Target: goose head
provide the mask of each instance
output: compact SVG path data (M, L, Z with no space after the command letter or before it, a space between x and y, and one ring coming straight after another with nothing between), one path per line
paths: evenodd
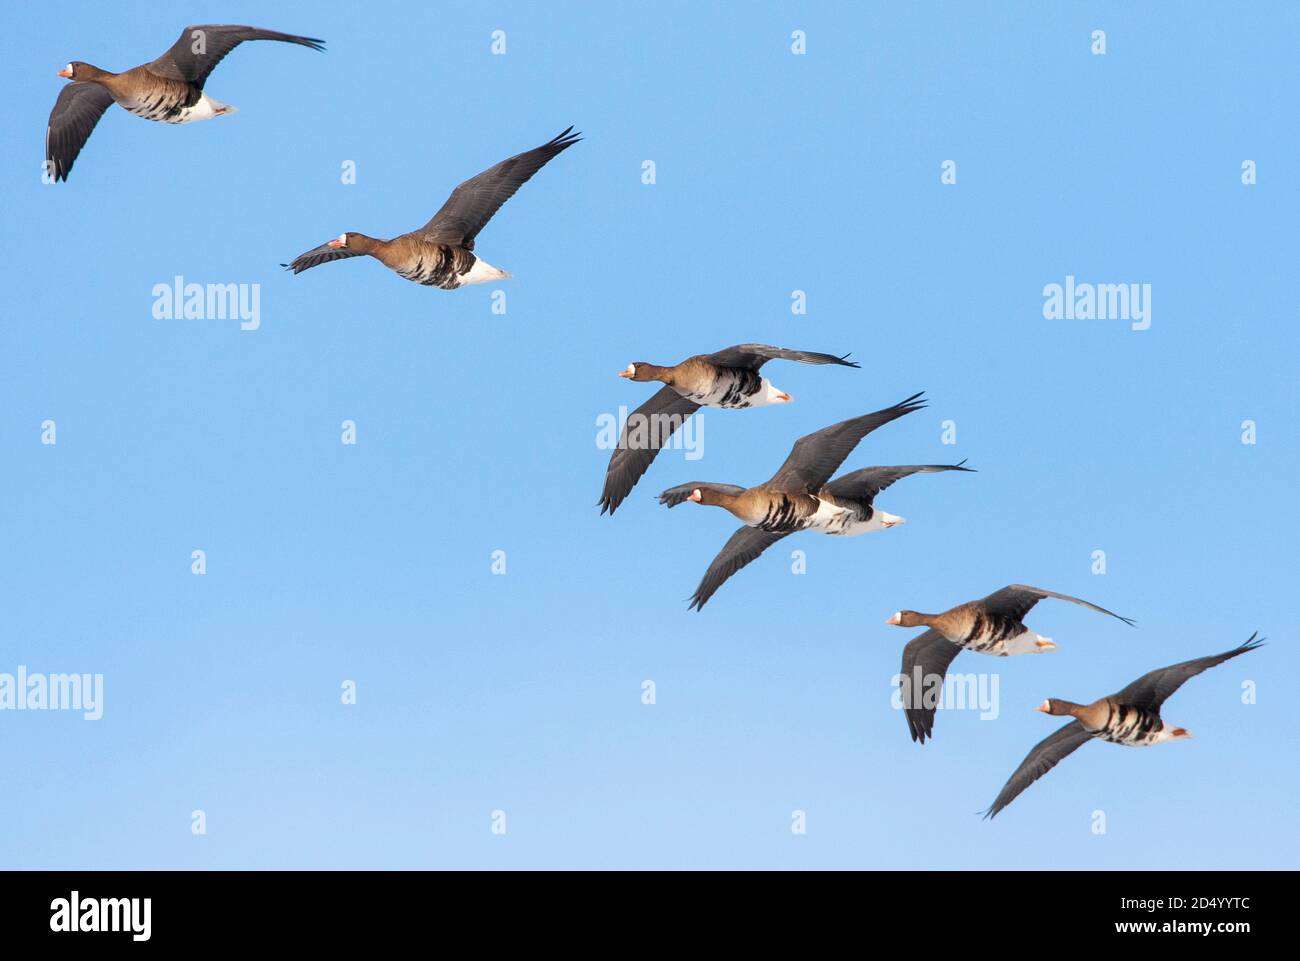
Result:
M634 362L629 364L618 373L619 377L638 382L646 382L659 379L661 368L655 365L644 362Z

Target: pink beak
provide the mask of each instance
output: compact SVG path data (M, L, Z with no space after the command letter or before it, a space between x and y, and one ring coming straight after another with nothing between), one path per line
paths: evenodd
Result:
M56 76L67 78L72 78L72 72L69 68L65 67L57 72Z
M632 375L625 369L618 372L618 376L621 378L630 378Z
M340 248L344 246L342 242L337 238L328 241L327 245L332 248Z
M884 622L888 625L901 625L901 619L898 614L894 614Z
M1037 710L1044 713L1050 713L1050 708L1048 703L1049 702L1045 701L1037 707Z
M687 500L693 502L700 502L702 498L700 492L694 491L688 495Z

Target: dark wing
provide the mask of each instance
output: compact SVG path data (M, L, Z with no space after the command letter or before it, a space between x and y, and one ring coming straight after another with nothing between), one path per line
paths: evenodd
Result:
M1150 672L1132 683L1113 697L1120 703L1155 711L1159 710L1164 701L1189 679L1207 669L1239 655L1257 649L1264 642L1256 633L1238 647L1224 653L1190 660Z
M670 437L686 419L699 409L699 405L683 397L670 387L665 386L631 414L625 423L618 444L609 461L600 502L601 512L613 514L648 468Z
M323 40L240 25L208 25L189 25L169 50L146 66L150 72L169 79L191 83L201 90L208 76L226 55L242 42L254 40L272 40L303 45L319 51L323 50Z
M666 490L658 496L660 503L670 508L674 507L684 502L689 494L696 489L706 489L733 495L737 495L745 492L745 488L734 485L705 482L690 482Z
M913 639L905 646L903 654L901 691L905 716L913 741L924 743L927 737L932 737L937 700L942 688L942 680L950 664L962 648L949 640L936 630L930 629ZM931 688L931 679L934 675L940 679ZM920 668L919 683L916 671Z
M66 180L74 162L103 113L114 101L107 89L97 83L73 82L63 87L48 120L46 140L46 157L49 171L56 181Z
M815 492L825 485L858 443L871 431L892 420L925 406L919 393L891 407L841 422L800 438L795 444L790 455L766 486L781 492Z
M974 469L964 468L964 461L956 465L919 465L867 467L842 476L826 484L823 489L839 498L864 502L870 504L876 495L900 479L921 472L941 472L955 470L974 473Z
M847 359L849 355L838 356L824 353L801 351L759 344L743 344L724 349L706 357L711 363L721 367L746 368L756 371L768 360L780 359L818 365L833 364L858 368L860 365Z
M725 581L756 558L771 545L792 532L781 532L773 533L746 526L736 531L713 560L693 595L688 609L702 610L703 606Z
M994 817L1030 785L1045 774L1062 759L1093 737L1078 720L1074 720L1043 740L1032 749L1004 786L989 809L984 813L985 819Z
M983 598L980 602L989 613L1004 615L1020 622L1039 600L1049 597L1068 601L1116 618L1131 626L1135 623L1133 619L1128 618L1078 598L1022 584L1013 584Z
M426 225L413 233L420 235L427 241L451 245L473 250L475 237L502 205L527 181L550 160L580 139L571 126L548 143L529 151L508 158L456 187L444 205Z
M327 243L301 254L288 264L280 264L296 274L327 262L353 257L362 255L359 251L342 247L336 248L331 246Z

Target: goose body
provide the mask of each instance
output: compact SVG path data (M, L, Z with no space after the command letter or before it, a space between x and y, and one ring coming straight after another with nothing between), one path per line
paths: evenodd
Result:
M570 127L547 143L503 161L458 185L432 219L419 229L385 240L350 231L296 257L291 263L281 265L297 274L324 263L359 256L372 256L407 281L447 290L509 278L511 274L486 262L475 253L476 236L514 193L550 160L581 139Z
M48 120L46 139L46 162L48 172L55 181L66 180L75 161L104 112L115 103L128 112L143 119L171 124L184 124L236 113L238 109L209 96L203 88L210 74L220 61L240 43L255 40L273 40L323 50L322 40L240 25L193 25L185 28L174 45L154 61L117 73L80 61L72 61L57 75L73 81L63 87Z
M372 256L404 278L418 284L452 290L467 285L488 282L510 276L506 272L489 264L467 249L433 241L409 234L386 241L350 232L329 243L337 249L346 249Z
M1091 740L1101 740L1124 746L1141 747L1190 738L1192 734L1184 728L1167 725L1161 715L1162 704L1188 680L1211 667L1258 648L1263 642L1255 633L1246 642L1226 652L1183 662L1149 672L1117 693L1085 705L1058 699L1046 699L1037 710L1050 715L1072 717L1071 721L1043 740L1032 749L1009 779L985 814L986 818L994 817L1028 787L1076 749Z
M1143 747L1190 735L1183 729L1166 726L1157 711L1120 703L1112 699L1106 699L1106 718L1100 727L1092 729L1085 720L1082 725L1100 739L1124 746Z
M113 96L116 103L128 112L143 119L172 124L183 124L235 113L237 108L219 101L187 83L170 80L145 73L140 84L125 84L118 81L129 78L134 71L130 71L126 74L116 75L105 81L104 85Z
M721 409L744 409L791 402L791 396L778 388L754 369L720 366L703 357L696 357L671 368L655 368L664 372L659 378L680 396L700 406ZM651 365L630 364L621 375L638 380L637 368Z

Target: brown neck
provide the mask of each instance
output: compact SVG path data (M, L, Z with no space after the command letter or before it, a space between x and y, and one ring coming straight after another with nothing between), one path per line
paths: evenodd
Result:
M1072 702L1057 699L1054 706L1063 711L1065 715L1077 717L1085 708L1085 706Z
M77 70L77 75L75 80L79 82L91 82L102 83L120 75L102 69L89 64L83 64Z
M383 248L387 246L388 242L357 233L349 233L347 243L349 249L358 253L376 256Z
M647 379L662 382L666 384L671 384L675 373L675 367L664 367L647 363L641 365Z

